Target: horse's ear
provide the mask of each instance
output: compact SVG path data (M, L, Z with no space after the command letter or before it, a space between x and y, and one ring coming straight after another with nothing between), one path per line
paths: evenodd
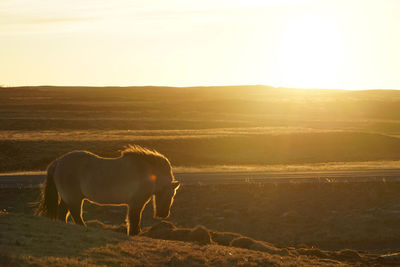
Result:
M180 182L178 181L172 181L171 183L172 187L176 190L180 187Z

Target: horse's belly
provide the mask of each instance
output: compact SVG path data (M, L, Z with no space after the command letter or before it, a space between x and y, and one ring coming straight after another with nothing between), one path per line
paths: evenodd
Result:
M82 183L81 188L83 195L89 200L97 203L106 205L109 204L123 204L128 203L135 193L137 188L135 184L119 186L115 185L111 186L104 186L104 184L97 182L93 182L91 183Z
M93 202L104 205L115 205L124 204L128 203L129 197L125 197L112 194L105 196L101 196L97 194L84 193L85 198L92 202Z

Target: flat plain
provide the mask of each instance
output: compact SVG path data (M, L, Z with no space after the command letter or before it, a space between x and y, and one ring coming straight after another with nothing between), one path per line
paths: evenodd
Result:
M85 219L92 222L85 231L78 226L56 223L34 216L30 204L38 198L39 188L1 188L0 245L2 251L0 264L7 265L143 265L164 265L173 266L206 265L224 266L237 265L399 265L400 217L400 192L398 179L386 179L384 170L399 170L400 163L400 92L385 90L348 91L334 90L304 90L255 86L173 88L169 87L43 87L0 88L0 173L44 171L48 163L57 157L72 150L88 150L106 157L117 157L123 147L129 144L139 144L159 151L168 157L177 173L185 173L196 178L196 182L183 184L177 195L169 221L172 227L151 218L151 205L145 210L143 224L150 234L130 239L117 232L124 230L124 208L99 207L85 203ZM330 173L327 177L316 182L277 181L280 173L308 172ZM210 235L210 243L203 243L200 238L189 240L170 233L182 229L194 229L199 225ZM224 173L224 179L243 173L250 177L260 172L269 173L277 179L267 183L254 179L240 179L233 183L225 183L218 174ZM372 169L376 172L373 180L357 179L357 175L341 181L333 178L341 172L368 172ZM70 237L64 241L72 248L62 253L63 242L48 241L62 238L64 232ZM44 241L51 242L53 249L44 250ZM156 231L159 225L169 226L162 231Z

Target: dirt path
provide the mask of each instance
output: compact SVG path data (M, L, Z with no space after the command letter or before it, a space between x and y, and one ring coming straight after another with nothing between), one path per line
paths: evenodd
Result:
M356 181L360 182L373 181L400 181L400 169L359 169L361 170L319 171L295 172L201 172L175 173L176 178L186 184L226 184L249 183L273 183L296 182L345 182ZM33 173L4 173L0 174L0 188L23 188L38 187L40 183L44 181L45 177L45 172L37 172Z

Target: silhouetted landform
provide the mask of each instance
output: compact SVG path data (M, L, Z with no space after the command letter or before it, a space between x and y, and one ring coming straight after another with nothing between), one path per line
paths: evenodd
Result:
M149 232L156 236L160 235L157 239L141 236L130 238L124 234L102 229L98 227L86 227L50 221L40 217L24 214L0 212L0 249L0 264L11 266L46 266L50 265L69 266L132 265L158 266L162 265L183 266L197 266L201 265L214 266L228 265L233 266L241 265L276 266L301 265L332 265L343 266L366 265L388 265L399 264L399 260L396 254L369 254L347 249L336 251L326 251L311 247L295 248L278 248L271 244L240 236L232 240L229 246L217 245L212 239L212 232L206 228L201 226L191 229L180 229L166 222L162 222L150 228ZM180 241L166 240L160 237L175 232L181 231L179 236L189 238L189 241ZM211 239L205 243L206 236Z

